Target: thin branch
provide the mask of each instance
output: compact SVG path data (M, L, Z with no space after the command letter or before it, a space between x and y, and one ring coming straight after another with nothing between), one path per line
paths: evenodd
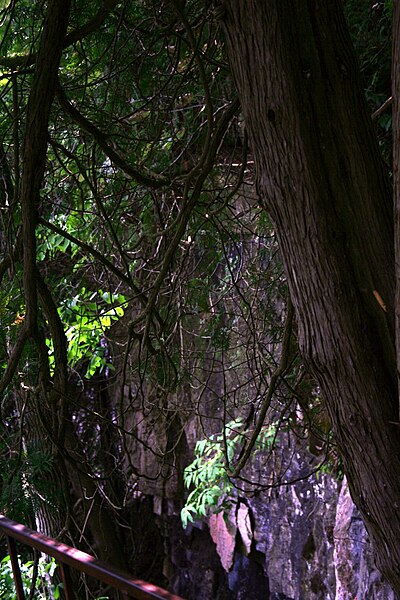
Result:
M122 282L131 287L136 294L140 297L143 293L133 282L129 274L125 273L116 267L114 263L94 248L58 226L45 220L41 217L39 217L38 222L50 230L59 235L60 235L74 244L86 253L89 254L109 270Z
M47 221L41 217L39 217L38 222L47 228L69 240L81 249L81 250L90 255L101 263L105 267L117 277L120 281L124 283L135 293L137 298L139 299L143 306L147 306L148 302L148 299L146 295L134 282L130 274L126 274L115 266L115 264L94 248L63 229L54 224ZM155 315L160 325L164 324L159 314L156 311Z
M291 337L294 313L294 309L291 301L289 298L287 308L287 313L284 334L282 344L282 349L280 363L272 375L267 393L263 401L256 425L251 436L240 457L233 471L229 472L230 477L234 478L238 477L250 456L252 450L255 444L263 426L267 411L270 406L271 401L276 389L278 383L287 370L289 362Z
M81 40L85 37L98 30L102 25L109 14L120 2L120 0L105 0L95 16L81 27L67 34L64 43L64 48L65 48Z
M11 354L7 362L7 366L4 372L3 376L0 381L0 395L2 394L10 383L16 371L23 351L26 343L31 336L31 332L27 325L25 321L24 321L18 337Z
M51 394L54 400L50 405L53 417L53 432L57 432L57 439L59 444L63 443L65 432L65 421L67 417L68 381L68 361L67 350L68 344L63 325L51 293L38 269L36 275L39 297L50 331L51 338L53 342L54 352L54 384Z
M148 304L146 308L146 313L151 314L156 302L160 288L167 275L168 269L174 255L184 233L193 210L203 188L204 181L211 171L217 152L231 120L239 107L239 100L234 100L222 116L218 123L214 133L203 169L198 177L189 200L183 208L177 220L178 222L177 229L173 238L169 246L166 251L162 266L150 291ZM187 197L190 178L189 176L186 183L184 195Z
M390 96L373 114L372 112L371 118L372 120L376 120L383 112L385 112L388 107L392 104L393 100L393 96Z
M65 38L62 47L64 49L80 40L99 29L104 22L109 13L120 3L120 0L105 0L96 15L81 27L69 33ZM21 67L25 67L33 65L37 59L38 54L33 52L28 54L9 57L0 57L0 66L8 68L12 71L19 71Z
M21 260L22 254L22 234L21 230L19 230L14 248L11 251L0 263L0 284L1 284L4 276L8 270L12 270L14 262Z
M95 201L106 227L106 230L113 244L117 247L121 260L123 263L126 272L131 281L129 266L119 238L113 226L110 218L98 193L96 185L91 180L86 171L85 167L76 155L61 144L51 139L50 142L60 163L63 164L58 152L59 149L68 157L74 161L78 168L80 173L84 179L91 191L95 200ZM129 284L132 288L131 283Z
M18 196L19 191L20 169L20 151L19 128L19 97L18 82L17 78L15 74L13 74L12 79L12 86L13 108L13 134L14 156L14 184L13 203Z
M62 108L71 118L76 123L92 136L106 156L110 159L111 162L122 170L126 175L139 183L156 189L170 184L170 180L160 176L147 170L139 170L135 168L123 158L121 154L108 144L106 140L106 135L95 125L88 119L75 107L70 103L60 82L57 87L57 97Z
M40 43L34 79L28 101L25 133L24 154L24 166L21 179L21 186L20 201L22 212L23 266L24 270L23 279L26 309L26 316L27 326L33 330L36 326L37 294L35 277L36 269L36 241L35 232L37 220L37 207L45 166L47 146L47 135L50 112L54 97L57 74L61 57L62 45L68 22L70 2L59 0L53 0L49 3Z
M192 169L195 171L202 167L202 165L206 162L209 151L209 146L211 141L214 123L214 113L212 100L207 77L203 62L200 55L200 51L192 29L184 11L182 9L182 3L178 0L173 0L173 4L176 11L180 18L188 36L190 46L192 50L197 66L198 66L200 78L203 86L207 119L207 127L206 138L204 142L202 154L196 166Z

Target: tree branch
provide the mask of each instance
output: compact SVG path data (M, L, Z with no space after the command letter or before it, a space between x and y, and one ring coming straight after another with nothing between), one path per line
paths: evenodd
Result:
M36 275L39 297L49 327L54 349L54 384L52 392L55 402L51 405L52 414L57 414L57 423L53 423L53 428L54 432L58 430L58 434L57 438L59 443L63 439L66 415L68 393L68 365L67 350L68 344L62 322L50 291L40 273L37 269Z
M120 0L105 0L96 15L81 27L69 33L65 38L62 47L64 49L80 40L99 29L104 22L109 13L120 3ZM20 55L9 57L0 57L0 65L14 71L33 65L36 61L38 56L37 53L32 53L25 55Z
M26 310L25 319L20 334L12 351L10 359L0 384L0 393L9 384L15 371L27 340L34 335L37 325L36 249L36 241L37 205L44 172L46 157L48 124L51 106L54 98L55 86L62 48L62 44L68 24L70 0L49 0L43 31L41 37L34 78L28 101L25 131L24 156L24 165L21 181L20 201L22 216L22 238L23 282Z
M267 411L269 407L277 385L281 378L285 373L288 367L289 361L291 336L294 313L293 304L289 298L287 306L287 313L282 345L282 349L280 363L272 375L267 393L263 401L257 421L252 434L247 444L244 448L234 470L229 473L229 477L236 478L238 476L245 465L257 440L263 426Z
M133 167L112 147L107 143L105 134L76 108L70 103L60 83L58 83L57 90L57 97L60 105L71 118L76 123L92 136L106 156L109 158L112 163L118 167L129 177L141 184L156 189L170 184L170 180L145 170L141 171Z
M97 260L112 273L122 282L126 284L135 293L137 298L138 298L144 307L148 304L148 299L144 292L135 284L130 274L126 274L115 266L114 263L107 258L93 247L77 238L63 229L54 224L47 221L41 217L39 217L38 222L55 233L60 235L67 239L73 243L86 253L87 253ZM160 315L156 312L156 317L160 325L163 323Z
M31 335L31 333L24 321L18 337L16 343L15 343L10 356L7 362L7 366L2 377L0 381L0 395L2 394L10 383L17 369L24 348L27 341Z
M382 113L386 111L393 101L393 96L390 96L377 110L372 113L371 118L372 120L376 120Z
M160 288L167 274L169 265L182 238L195 205L201 193L205 179L209 174L219 147L231 120L239 107L239 102L236 98L226 110L219 120L209 146L206 156L205 163L196 181L190 198L183 207L180 214L177 219L177 229L173 238L167 250L160 270L149 294L149 300L146 309L147 315L151 314L156 302ZM184 194L184 198L188 196L192 173L188 173Z
M105 0L94 17L81 27L67 34L64 43L64 48L77 42L99 29L109 14L120 2L120 0Z

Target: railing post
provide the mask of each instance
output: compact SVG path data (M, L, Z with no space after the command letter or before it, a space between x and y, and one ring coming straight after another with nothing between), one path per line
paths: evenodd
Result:
M62 562L59 562L59 566L64 587L64 592L65 600L74 600L75 597L72 586L72 580L69 566Z
M16 591L17 596L17 600L25 600L25 596L23 588L22 580L17 553L15 540L7 535L7 543L9 551L11 561L14 580L14 584Z

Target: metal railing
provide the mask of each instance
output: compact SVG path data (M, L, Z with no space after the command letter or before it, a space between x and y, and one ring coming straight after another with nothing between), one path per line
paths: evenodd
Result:
M183 599L159 587L141 580L132 579L128 574L101 561L86 553L34 531L18 523L0 515L0 532L4 533L6 537L13 571L15 588L18 600L25 600L25 597L15 542L18 541L54 558L59 566L63 583L65 600L76 600L76 595L72 587L70 572L70 567L108 584L113 588L122 592L125 598L133 598L139 600L183 600Z

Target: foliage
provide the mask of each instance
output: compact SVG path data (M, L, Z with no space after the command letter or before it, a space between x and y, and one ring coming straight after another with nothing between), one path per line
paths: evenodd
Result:
M98 13L96 4L76 0L73 4L46 135L48 142L39 198L31 199L30 218L36 218L33 236L36 255L35 267L26 273L27 249L22 243L23 218L29 211L21 204L21 180L31 167L28 149L27 106L35 79L35 57L40 45L45 5L21 0L0 3L0 20L4 33L0 46L0 99L3 117L0 123L0 247L5 259L0 261L0 367L3 374L14 363L14 374L2 399L2 463L8 465L13 477L3 476L1 490L2 505L19 500L22 515L30 511L40 492L49 493L41 484L59 460L63 473L71 455L65 444L64 425L73 425L79 473L85 469L97 484L105 504L129 503L128 485L117 501L111 493L129 478L125 471L142 472L131 462L138 443L152 450L164 474L178 443L170 439L155 449L135 421L138 412L151 424L164 419L169 435L180 412L195 411L203 422L210 396L227 416L223 432L197 442L194 461L185 471L184 482L190 493L182 515L183 525L212 511L225 509L235 494L229 474L234 458L250 433L243 425L252 411L259 412L280 356L288 291L274 229L254 190L254 165L225 52L221 26L207 2L106 2ZM377 109L388 95L390 2L369 3L346 0L347 15L357 47L371 112ZM299 403L310 416L309 430L318 425L304 396L304 369L292 343L290 368L274 390L272 409L285 421ZM49 446L33 449L27 441L34 433L28 431L21 406L30 406L31 397L40 408L41 438ZM33 308L35 325L17 361L10 360L23 332L27 310ZM274 424L264 429L254 449L269 448L276 432ZM387 112L379 117L380 138L386 143L391 118ZM38 305L31 307L26 288L28 279L35 281ZM116 384L119 390L110 403L103 391ZM177 406L176 397L188 397L188 407ZM76 394L76 378L84 382L82 395ZM123 389L129 389L129 399L123 397Z
M47 559L43 556L38 557L37 570L33 599L38 600L44 600L50 596L56 600L60 597L60 589L62 589L62 583L52 584L51 581L54 575L57 565L54 558ZM10 556L6 555L0 562L0 597L9 600L17 600ZM26 597L28 597L31 587L33 575L35 571L35 562L32 560L22 562L19 556L20 571L24 590Z
M391 36L393 5L391 1L364 2L359 0L345 0L344 5L352 39L356 49L367 97L373 109L379 108L380 104L390 95L391 87Z
M228 511L234 499L234 485L229 474L231 468L238 449L247 438L249 432L244 429L244 422L241 417L226 424L223 433L213 435L208 438L196 442L194 453L196 457L192 463L185 468L183 476L185 486L188 490L193 487L181 512L182 523L185 529L190 522L206 516L210 512ZM275 441L277 433L277 423L272 423L263 428L254 447L255 452L270 450Z
M368 2L357 0L345 0L344 6L350 31L360 65L360 69L368 105L372 114L380 108L391 95L391 66L393 0L382 0L375 2ZM391 142L392 116L390 106L377 117L377 133L383 156L389 165L391 160Z
M7 470L3 468L0 480L0 510L7 513L11 518L25 522L31 517L32 510L36 510L45 497L47 505L54 509L58 498L58 490L54 488L54 482L49 482L48 478L52 471L53 457L40 447L29 447L19 456L9 456L4 445L5 436L1 438L0 447L2 452L1 457L2 464L7 464Z
M57 563L53 557L46 557L42 555L37 558L37 566L34 560L26 560L19 556L18 558L24 592L26 597L30 597L34 600L45 600L51 597L52 599L57 600L62 597L63 583L56 583L52 582L57 567ZM0 562L0 597L9 600L17 600L11 561L10 556L6 555ZM29 596L32 585L33 576L37 567L37 571L33 596ZM96 600L108 600L108 596L96 597Z
M114 294L102 291L94 292L81 288L72 298L68 298L58 309L60 317L66 327L66 337L68 344L67 356L69 364L73 367L84 361L88 364L83 376L90 379L97 371L101 371L106 368L112 368L112 363L107 359L105 338L107 330L111 327L112 323L120 319L124 314L124 308L126 304L126 298L121 294ZM54 369L54 352L52 340L48 339L47 344L50 350L50 368Z

